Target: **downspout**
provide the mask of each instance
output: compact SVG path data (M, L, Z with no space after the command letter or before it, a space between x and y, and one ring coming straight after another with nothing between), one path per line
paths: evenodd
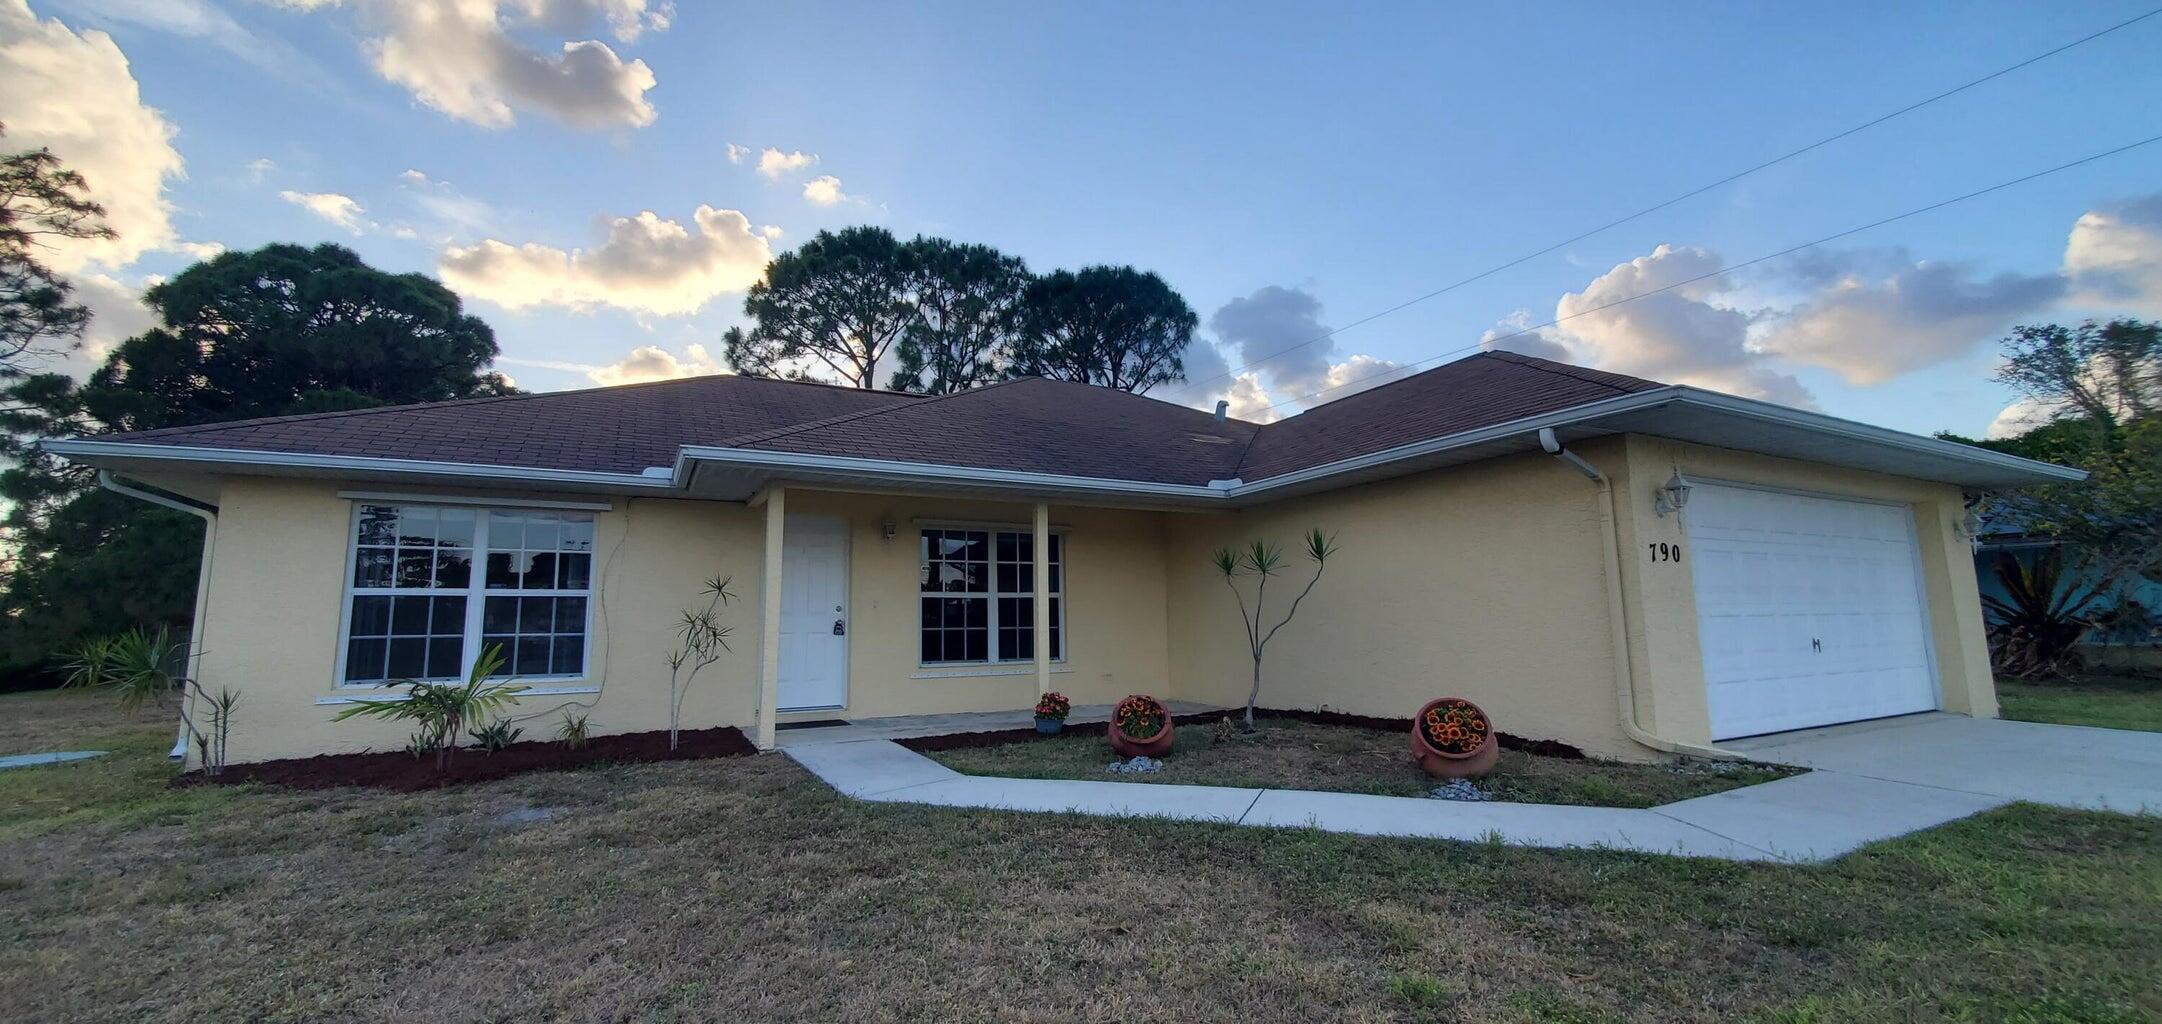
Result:
M1620 725L1632 741L1662 752L1722 760L1747 760L1747 756L1720 748L1670 740L1651 733L1639 724L1635 694L1635 683L1628 637L1627 612L1621 583L1617 517L1611 481L1595 467L1562 445L1551 428L1540 428L1537 436L1543 451L1564 461L1590 479L1599 489L1600 536L1602 543L1607 614Z
M99 487L130 497L197 516L205 522L204 537L198 575L198 583L192 611L188 670L189 678L199 682L203 639L207 612L207 596L216 530L217 508L198 505L120 482L110 471L100 469L97 476ZM185 717L169 757L183 762L188 755L189 733ZM190 695L184 691L181 700L191 700Z

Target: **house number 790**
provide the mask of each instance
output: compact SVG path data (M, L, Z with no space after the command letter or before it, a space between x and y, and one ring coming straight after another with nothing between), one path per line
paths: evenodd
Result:
M1682 558L1682 550L1680 545L1667 542L1654 542L1647 545L1650 555L1650 560L1654 562L1679 562Z

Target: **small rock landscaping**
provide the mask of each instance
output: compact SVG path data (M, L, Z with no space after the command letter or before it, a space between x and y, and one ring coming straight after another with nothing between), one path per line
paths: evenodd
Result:
M1480 780L1435 780L1411 759L1403 730L1270 717L1259 720L1259 736L1249 736L1232 727L1180 723L1171 750L1160 758L1118 758L1108 747L1103 733L1092 730L985 746L918 747L949 768L971 775L1313 790L1471 801L1501 801L1634 808L1651 807L1787 777L1801 770L1783 766L1724 762L1640 764L1503 749L1493 770Z

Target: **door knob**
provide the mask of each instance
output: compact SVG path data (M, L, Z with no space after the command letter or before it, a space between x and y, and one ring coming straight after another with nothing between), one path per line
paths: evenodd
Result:
M839 636L845 635L845 620L841 619L835 619L832 629L832 635Z
M1812 638L1812 647L1814 652L1821 653L1822 651L1822 643L1820 638Z

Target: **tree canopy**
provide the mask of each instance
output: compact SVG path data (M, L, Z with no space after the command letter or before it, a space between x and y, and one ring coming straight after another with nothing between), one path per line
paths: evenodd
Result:
M1017 376L1046 376L1138 391L1183 378L1182 356L1199 322L1193 311L1159 276L1129 267L1098 266L1034 277L1022 260L987 246L922 236L903 243L883 228L865 226L818 234L794 252L776 257L746 297L744 309L753 326L724 334L726 357L739 374L829 380L870 388L881 360L893 356L887 387L942 395Z
M2104 579L2139 576L2162 581L2162 375L2162 325L2121 318L2104 324L2020 326L2002 342L2006 363L1997 376L2034 400L2054 418L2013 438L1968 442L2021 456L2075 466L2090 472L2088 481L2032 488L2001 497L1998 504L2028 531L2068 541L2089 571Z
M814 380L814 368L822 367L853 387L874 388L877 365L918 316L911 290L910 254L884 227L858 226L835 232L822 231L794 251L777 256L768 265L763 279L750 287L743 308L754 324L749 330L731 328L724 336L725 356L739 374Z
M1130 267L1092 266L1076 272L1062 270L1037 278L1027 290L1025 326L1008 373L1012 376L1040 376L1082 382L1136 392L1183 379L1183 356L1198 325L1198 317L1182 297L1157 275Z
M503 394L511 390L501 375L487 370L498 349L488 325L464 312L457 296L428 276L376 271L344 247L276 244L199 263L146 292L145 303L158 315L159 325L122 343L80 385L60 373L27 374L5 385L0 423L12 465L0 478L13 549L0 574L0 674L15 675L41 662L55 646L86 632L112 632L138 625L184 627L192 600L201 526L192 518L97 490L91 473L35 451L28 443L38 437L91 435L285 414Z
M103 209L87 197L87 184L79 173L66 169L49 150L41 149L0 156L0 381L20 376L24 361L75 345L91 316L86 308L70 301L71 286L39 260L36 249L52 238L84 239L110 237L113 231L103 223Z
M898 365L888 385L892 389L944 394L980 386L999 379L1024 321L1026 296L1031 277L1024 262L988 246L920 236L907 244L911 289L917 309L897 348Z

